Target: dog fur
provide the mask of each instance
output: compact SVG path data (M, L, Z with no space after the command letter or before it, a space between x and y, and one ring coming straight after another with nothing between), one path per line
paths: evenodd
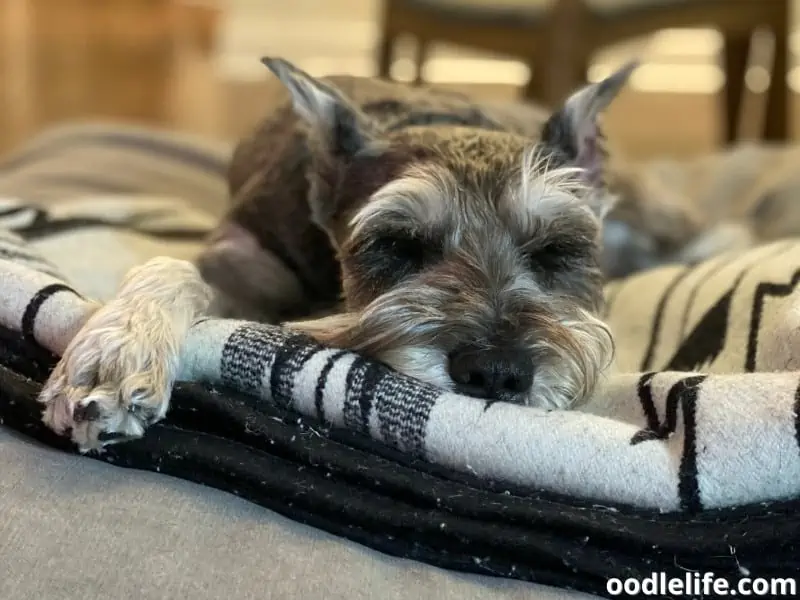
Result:
M605 238L606 267L610 276L619 277L667 263L694 263L731 250L744 250L755 245L800 235L800 176L796 167L800 164L800 146L744 143L734 147L703 156L680 159L664 159L641 162L626 161L619 156L613 157L607 171L608 185L618 199L613 212L606 221Z
M265 59L265 64L289 93L274 107L254 137L241 142L229 173L234 204L197 261L199 272L214 291L213 313L285 324L333 346L352 349L438 387L479 397L551 408L567 408L588 398L613 357L613 341L599 316L603 304L601 259L602 223L615 199L606 189L600 115L624 85L636 64L629 64L605 80L579 90L549 116L526 106L476 105L465 97L445 92L349 78L315 79L282 59ZM191 294L206 299L197 270L184 269L178 279L156 281L153 267L137 275L81 330L44 389L45 421L58 432L69 429L82 450L142 434L146 425L166 414L177 349L189 323L203 312L206 300L191 303ZM84 366L89 346L97 353L99 327L115 334L114 357L106 357L109 367ZM134 330L128 312L138 310L143 322Z
M387 84L382 102L363 97L363 83L351 79L347 96L340 81L314 79L282 60L267 60L267 65L289 91L288 105L258 138L286 143L271 160L294 158L290 164L271 165L248 182L237 165L232 178L239 201L199 262L204 278L222 292L235 313L265 311L264 320L284 321L322 309L334 313L327 318L288 323L327 344L355 350L439 387L475 394L485 394L480 385L453 376L453 365L467 352L474 368L483 360L500 361L507 380L531 378L499 354L523 356L527 365L537 365L533 383L503 399L562 408L587 397L611 357L610 335L596 316L602 303L601 276L598 266L600 223L613 202L602 181L603 156L598 117L626 81L631 65L607 80L579 91L549 118L533 114L525 127L505 123L498 107L483 107L451 94ZM267 286L250 278L261 289L244 291L229 282L236 267L231 248L246 243L252 258L237 268L246 269L255 259L251 249L261 246L264 265L278 257L299 257L293 269L297 285ZM293 168L309 180L296 181L296 195L307 195L305 208L273 190L282 189ZM267 220L268 227L295 235L276 251L274 233L261 230ZM300 145L290 123L289 114L300 120ZM303 276L311 285L326 282L303 296ZM285 210L304 210L279 220L274 217Z

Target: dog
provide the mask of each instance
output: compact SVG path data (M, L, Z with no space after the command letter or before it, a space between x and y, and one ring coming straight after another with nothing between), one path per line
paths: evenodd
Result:
M474 397L563 410L588 399L613 358L613 339L600 317L603 303L601 256L603 221L615 203L604 182L605 153L600 118L637 66L632 62L600 82L584 86L547 116L532 108L475 104L460 95L382 82L358 83L354 79L314 78L283 59L269 58L263 61L288 93L285 102L278 103L253 138L241 141L229 174L234 205L210 239L194 270L183 264L180 278L169 281L159 267L132 274L113 301L96 311L68 348L42 391L46 423L58 432L68 431L83 451L142 435L147 425L164 417L176 374L181 342L193 320L206 313L285 324L329 346L351 349L431 385ZM213 293L202 288L201 276Z
M800 145L759 144L747 142L713 153L697 157L628 162L617 152L607 167L607 185L617 198L613 211L606 220L604 230L604 265L607 277L618 278L669 263L696 263L726 252L744 251L754 246L800 235L800 177L796 168L800 163Z

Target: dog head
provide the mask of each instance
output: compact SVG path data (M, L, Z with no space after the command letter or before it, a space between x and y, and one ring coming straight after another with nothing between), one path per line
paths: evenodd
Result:
M598 117L622 88L635 65L628 65L607 79L576 92L547 122L536 141L505 132L448 126L382 131L335 89L280 59L264 59L264 63L289 89L294 109L307 125L312 161L309 202L313 220L328 235L341 263L345 310L331 317L291 324L325 343L356 350L423 381L472 396L549 407L566 407L590 394L613 352L611 336L597 315L602 303L602 278L598 263L602 220L613 202L603 186L603 152Z

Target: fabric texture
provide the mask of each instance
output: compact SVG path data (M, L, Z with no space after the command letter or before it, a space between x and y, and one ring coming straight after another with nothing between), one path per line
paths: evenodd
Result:
M800 275L800 253L796 242L782 242L736 257L721 256L709 265L660 269L610 287L607 319L616 335L618 363L591 401L573 411L553 411L500 403L488 403L433 388L352 353L323 347L278 327L234 320L206 319L193 326L183 351L181 380L219 384L371 438L417 458L503 484L540 489L594 501L617 503L663 511L704 509L791 498L800 493L800 454L796 408L800 378L797 372L798 295L793 293ZM58 353L87 318L90 307L79 290L64 294L64 281L7 261L0 266L0 277L7 299L0 322ZM35 258L7 234L4 247L36 266Z
M661 269L609 286L607 318L617 337L618 364L591 402L573 411L547 411L476 400L436 390L348 352L325 348L274 326L208 318L193 326L181 360L183 384L176 389L167 421L154 427L143 440L113 447L99 458L118 465L161 472L232 492L290 517L385 552L457 570L521 579L604 595L607 577L644 577L657 570L680 577L687 570L712 570L720 576L780 576L797 570L800 470L796 401L799 384L796 344L800 243L788 241L695 266ZM117 255L136 265L153 256L198 249L204 225L180 208L152 212L142 197L130 197L113 205L64 202L52 210L30 207L24 198L6 200L1 213L0 279L5 301L0 308L0 417L6 425L61 449L69 445L42 427L35 395L58 353L89 314L88 298L109 298L121 274L101 266ZM79 269L99 256L100 269Z

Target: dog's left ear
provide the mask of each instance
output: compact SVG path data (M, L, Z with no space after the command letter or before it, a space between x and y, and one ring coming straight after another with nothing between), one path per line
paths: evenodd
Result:
M542 129L541 142L552 155L553 163L562 166L572 166L580 168L584 174L586 183L592 188L595 201L590 207L602 217L610 208L610 196L604 193L605 152L603 135L600 126L600 117L626 84L631 74L639 65L638 60L627 64L602 81L587 85L569 97L561 108L551 115Z
M331 85L313 77L283 58L262 58L262 63L280 80L289 93L295 114L308 126L307 142L309 147L312 169L310 176L311 187L308 200L312 220L325 231L329 231L330 222L337 211L332 187L343 169L361 152L371 147L378 138L378 132L374 123L356 106Z
M331 157L346 160L365 148L372 137L370 132L371 128L368 118L335 88L313 77L288 61L280 58L265 57L260 60L282 83L289 92L295 113L307 124L316 142L322 144L322 151L330 153Z

